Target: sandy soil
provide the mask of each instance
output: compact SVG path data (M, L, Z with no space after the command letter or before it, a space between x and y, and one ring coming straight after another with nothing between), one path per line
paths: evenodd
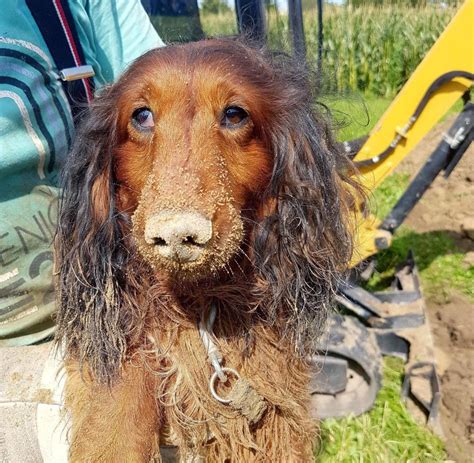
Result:
M433 297L426 300L428 314L433 331L437 360L441 376L442 388L442 423L450 458L458 462L474 462L474 304L468 300L466 296L448 288L447 297ZM406 224L419 232L446 231L466 254L464 261L466 268L474 264L474 146L471 146L447 181L440 175L407 218ZM397 169L400 172L415 174L438 143L443 133L450 125L453 118L435 128L408 158L403 161Z

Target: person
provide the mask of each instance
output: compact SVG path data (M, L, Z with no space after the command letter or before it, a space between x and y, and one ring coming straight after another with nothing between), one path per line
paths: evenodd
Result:
M96 90L114 81L129 63L150 49L164 45L138 0L8 0L2 4L0 19L0 347L33 344L51 338L54 332L54 312L55 308L53 282L52 242L55 231L59 190L59 173L74 136L74 123L72 111L75 102L59 78L61 72L46 40L61 52L68 47L75 56L81 51L86 65L93 67L93 80L82 80L87 98L91 98L93 85ZM67 37L51 37L51 22L54 18L44 14L46 6L56 12ZM76 46L70 34L75 30L80 46ZM68 15L72 25L67 23Z
M72 142L79 109L93 98L93 92L114 81L129 63L150 49L164 45L138 0L6 0L2 5L0 20L0 378L0 460L13 463L29 461L66 462L68 453L67 428L62 403L61 355L47 341L54 335L54 303L52 245L56 225L59 190L59 174Z

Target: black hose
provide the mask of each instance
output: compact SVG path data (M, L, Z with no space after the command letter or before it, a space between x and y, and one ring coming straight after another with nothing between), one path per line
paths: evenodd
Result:
M474 74L464 71L451 71L440 76L432 83L425 93L412 116L410 118L405 128L406 132L410 129L426 106L433 93L446 83L458 77L466 78L474 82ZM378 155L365 160L355 162L355 164L358 168L371 166L379 163L385 160L394 150L403 137L399 133L390 144L383 152Z

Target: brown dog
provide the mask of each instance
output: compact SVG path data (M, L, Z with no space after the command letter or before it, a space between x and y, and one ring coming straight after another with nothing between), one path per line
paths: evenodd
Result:
M352 242L348 218L351 165L337 149L322 117L315 113L305 69L283 56L261 51L233 40L212 40L154 50L137 60L118 82L98 95L83 121L65 171L64 192L56 244L59 275L58 340L66 347L67 383L66 402L72 416L71 462L149 462L166 436L178 446L183 461L197 456L211 462L295 462L312 460L316 429L308 409L309 368L304 359L322 326L338 280L351 258Z

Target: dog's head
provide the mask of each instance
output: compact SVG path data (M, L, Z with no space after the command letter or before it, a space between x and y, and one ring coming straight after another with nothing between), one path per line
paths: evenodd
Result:
M270 314L283 314L288 323L301 321L305 314L322 312L332 293L338 273L345 268L351 256L352 242L346 220L350 166L342 154L336 149L323 118L315 113L313 98L304 68L282 56L274 56L233 40L211 40L153 50L137 60L117 82L97 97L79 130L65 173L65 195L61 212L57 244L60 269L60 322L69 319L68 310L101 310L102 318L119 310L129 314L142 279L135 263L141 259L152 272L161 277L185 283L222 278L233 266L250 268ZM129 321L130 315L120 315L114 319L117 324L124 317Z
M245 234L244 220L253 218L253 209L260 204L270 181L273 164L268 129L279 117L274 95L270 98L267 80L271 75L256 53L230 42L204 42L197 44L156 50L139 59L116 86L116 103L120 109L116 129L119 135L114 154L115 160L114 175L118 183L117 194L118 208L132 216L134 239L142 256L155 270L181 280L197 280L216 275L240 252Z

